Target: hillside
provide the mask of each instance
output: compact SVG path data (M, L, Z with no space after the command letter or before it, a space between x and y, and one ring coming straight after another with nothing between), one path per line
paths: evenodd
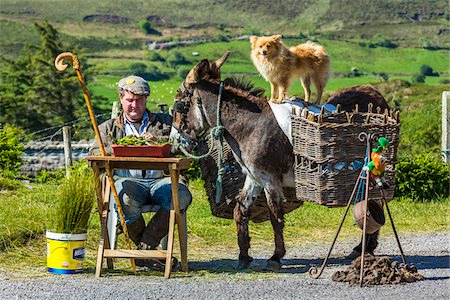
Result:
M32 28L32 23L46 20L54 24L65 40L79 44L89 49L107 48L132 49L143 46L143 41L177 39L191 37L203 37L232 36L251 33L280 33L294 35L303 34L358 41L370 39L377 35L384 35L398 45L418 47L427 46L438 48L449 47L449 8L446 0L381 0L377 1L365 0L352 1L340 0L327 0L247 1L241 0L219 1L134 0L110 1L81 0L71 3L68 9L66 1L36 0L2 0L0 11L0 26L3 35L0 44L1 54L11 56L26 43L38 39ZM138 29L141 20L148 20L154 30L152 35L145 34Z

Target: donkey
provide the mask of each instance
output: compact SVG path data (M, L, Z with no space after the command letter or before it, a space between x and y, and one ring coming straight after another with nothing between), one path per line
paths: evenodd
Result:
M274 253L265 265L264 270L277 272L281 269L281 260L286 251L283 235L284 221L283 204L286 200L283 191L283 187L294 187L294 162L293 147L286 136L280 128L272 111L266 99L255 95L248 91L221 84L220 79L220 68L227 58L230 52L226 52L219 60L211 62L205 59L199 62L188 74L178 90L173 109L174 112L171 137L174 140L182 140L193 148L197 139L204 135L206 131L216 126L217 113L219 109L223 135L230 147L234 157L240 165L245 176L244 185L237 199L233 213L233 217L237 227L237 233L240 252L236 269L241 270L249 267L253 259L249 254L250 242L248 224L253 202L261 192L265 193L269 210L270 220L274 231L275 247ZM218 108L218 97L221 93L221 104Z

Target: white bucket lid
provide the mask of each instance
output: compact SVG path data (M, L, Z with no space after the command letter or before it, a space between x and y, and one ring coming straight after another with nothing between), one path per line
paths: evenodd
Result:
M67 241L83 241L87 240L87 233L76 234L60 233L56 233L48 231L46 231L46 238L54 240Z

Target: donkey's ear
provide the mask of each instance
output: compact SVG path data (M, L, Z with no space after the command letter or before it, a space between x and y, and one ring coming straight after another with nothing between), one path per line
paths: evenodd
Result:
M230 53L230 51L227 51L223 56L216 61L215 60L215 64L218 70L221 67L228 57Z
M204 59L200 62L192 69L190 71L186 77L185 82L188 84L196 83L201 81L209 71L209 61L206 59Z

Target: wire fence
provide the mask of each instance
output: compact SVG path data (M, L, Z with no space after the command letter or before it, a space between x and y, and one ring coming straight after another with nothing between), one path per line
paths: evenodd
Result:
M61 133L62 133L62 128L66 126L69 126L73 128L76 128L76 126L83 123L84 122L90 121L90 117L82 117L84 118L79 118L65 123L63 124L50 127L38 130L24 136L20 138L20 141L23 142L28 141L30 137L40 134L52 131L54 131L54 132L46 136L37 139L32 141L43 141L47 140L51 141L52 140ZM108 117L112 114L110 113L102 113L104 114L99 114L95 115L96 120L103 119L103 117L108 116ZM85 124L91 126L91 123L87 124Z

